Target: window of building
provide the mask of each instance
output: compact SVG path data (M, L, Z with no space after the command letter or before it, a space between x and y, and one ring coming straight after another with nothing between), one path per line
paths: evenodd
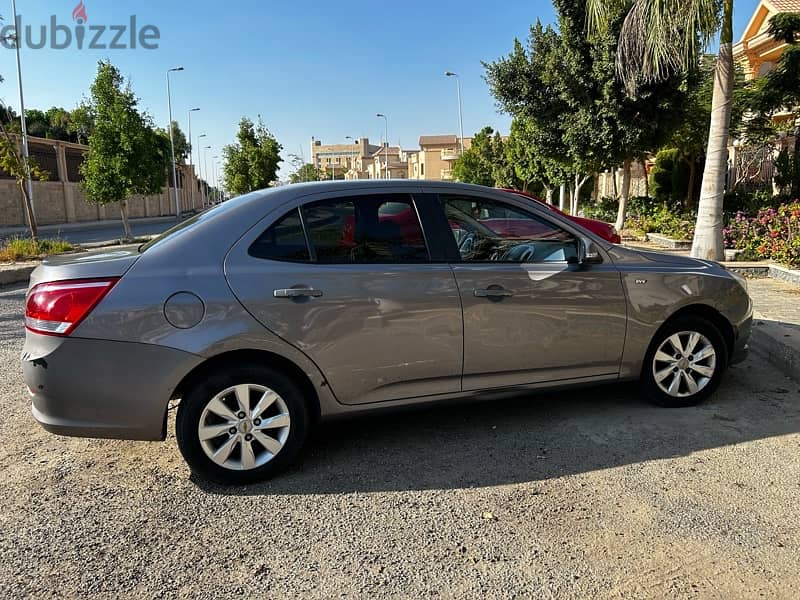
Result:
M441 195L440 200L457 244L462 260L466 262L497 262L530 263L563 262L577 258L577 240L573 235L547 220L506 203L478 197Z
M429 258L421 226L411 199L403 195L360 196L359 197L318 202L302 208L310 243L319 262L330 264L426 262Z
M310 260L308 248L299 213L297 209L293 209L262 233L250 247L248 251L251 256L264 259L287 261L306 261Z
M423 177L425 173L424 163L421 163L420 166L420 173Z

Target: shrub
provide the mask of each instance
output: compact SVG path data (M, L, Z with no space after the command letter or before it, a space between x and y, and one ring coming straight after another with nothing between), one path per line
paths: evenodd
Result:
M73 250L74 246L66 240L56 239L42 239L35 241L30 238L10 238L0 249L0 261L14 261L37 258L48 255L63 253Z
M792 267L800 266L800 199L781 206L777 208L767 208L759 210L755 216L750 216L742 211L737 212L723 231L723 235L726 248L740 250L743 258L757 260L769 259L780 262Z
M589 218L613 223L616 219L618 210L619 202L616 198L608 197L602 197L597 203L586 205L581 208L582 216Z
M754 191L738 189L734 191L727 193L724 198L724 211L734 217L737 212L742 212L750 214L755 214L761 209L772 208L776 208L782 204L787 203L790 199L785 196L773 196L771 192L766 190L758 190Z
M681 211L679 204L663 202L646 197L635 197L631 201L625 228L643 233L660 233L677 240L687 240L693 237L697 213Z

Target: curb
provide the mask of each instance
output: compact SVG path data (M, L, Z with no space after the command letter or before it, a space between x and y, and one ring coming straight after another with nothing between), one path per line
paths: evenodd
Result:
M0 269L0 286L6 286L21 283L27 283L33 270L35 269L37 265L31 265L29 266L21 267L10 269Z
M754 322L749 343L752 353L766 360L785 375L800 383L800 327L769 320L757 315Z
M692 243L691 241L678 240L656 233L646 233L645 240L651 242L659 247L674 250L687 250L691 249Z

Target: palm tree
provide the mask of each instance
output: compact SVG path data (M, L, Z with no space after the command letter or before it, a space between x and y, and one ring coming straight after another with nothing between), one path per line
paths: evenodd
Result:
M696 65L702 50L719 31L720 37L719 50L715 70L711 118L696 228L691 252L694 257L721 261L724 256L722 232L722 213L727 167L729 134L733 88L733 0L607 0L587 0L589 32L605 32L611 25L613 16L627 11L620 33L617 56L617 73L630 91L634 92L638 83L659 80L677 71L688 71Z

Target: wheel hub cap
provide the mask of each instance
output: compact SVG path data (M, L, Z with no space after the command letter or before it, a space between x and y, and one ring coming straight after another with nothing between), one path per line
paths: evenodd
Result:
M209 400L202 414L198 426L198 436L204 452L215 463L224 468L234 470L249 470L263 466L277 455L286 443L291 426L289 411L285 401L274 391L264 386L255 384L241 384L224 390Z

